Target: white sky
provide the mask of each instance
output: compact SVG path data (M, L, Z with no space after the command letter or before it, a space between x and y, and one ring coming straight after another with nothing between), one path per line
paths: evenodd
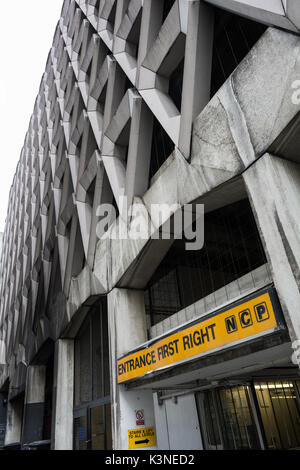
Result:
M51 47L56 25L59 19L64 0L21 0L7 1L1 0L0 23L0 143L0 233L4 230L9 191L23 144L42 76L45 69L47 57Z

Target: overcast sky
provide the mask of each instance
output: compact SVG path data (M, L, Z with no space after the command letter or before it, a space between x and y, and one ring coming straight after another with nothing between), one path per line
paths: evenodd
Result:
M51 47L56 25L60 16L63 0L14 0L14 2L1 0L0 29L0 103L1 107L0 120L1 153L0 158L0 233L4 230L9 191L23 144L42 76L45 69L47 57Z

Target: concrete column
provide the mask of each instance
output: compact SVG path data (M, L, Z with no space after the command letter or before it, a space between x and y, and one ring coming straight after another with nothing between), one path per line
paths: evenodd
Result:
M185 72L183 82L182 99L181 118L179 140L179 149L186 158L189 158L190 152L192 125L196 115L197 117L210 100L211 74L213 48L214 26L214 14L212 8L200 0L188 2L189 6L188 17L188 24L185 51Z
M14 400L12 401L8 401L7 406L7 412L6 429L4 445L7 446L14 443L18 443L21 441L22 421L24 401L22 400Z
M137 73L139 76L139 67L142 63L146 56L149 50L153 44L159 32L162 23L163 9L164 3L160 0L147 0L143 5L141 28L140 40L139 45L138 64L138 68ZM138 76L137 78L137 85L138 83Z
M135 196L142 197L148 188L149 182L149 177L151 154L151 147L153 128L153 116L149 109L140 98L134 98L132 105L133 109L132 113L127 166L125 192L127 199L128 206L131 205Z
M45 396L46 366L40 365L36 365L27 367L26 387L25 394L24 413L22 435L22 445L41 440L43 439L44 408Z
M54 450L73 450L73 404L74 382L74 340L68 339L60 339L56 342L55 353L54 389L55 402L54 413L54 422L52 427L54 431L52 446Z
M296 163L266 154L244 172L243 176L266 253L270 266L275 286L279 296L292 341L300 340L300 220L299 216L300 198L300 165Z
M113 448L116 450L124 450L128 449L128 430L140 428L136 424L136 410L144 409L145 422L143 427L151 427L155 424L153 399L151 390L135 390L130 391L126 390L125 385L117 385L116 366L117 358L146 341L147 337L146 330L146 318L144 304L144 296L142 291L128 290L115 288L108 295L108 319L109 329L110 351L111 385L112 407L112 420ZM148 446L147 450L152 448Z

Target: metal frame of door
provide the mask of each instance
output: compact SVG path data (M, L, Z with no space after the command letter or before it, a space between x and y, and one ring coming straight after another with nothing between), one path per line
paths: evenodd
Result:
M295 405L300 415L300 377L271 377L273 376L253 378L247 381L242 381L230 386L220 386L196 393L198 396L197 400L199 419L203 441L203 443L206 449L225 449L226 445L224 438L225 427L221 424L224 423L224 416L222 416L222 408L218 392L223 389L231 389L236 387L247 386L247 398L249 410L251 414L253 422L255 426L261 450L268 449L268 445L266 435L255 386L255 382L280 382L283 380L288 380L292 382L296 396ZM209 444L208 434L209 423L206 422L206 416L204 404L204 395L208 391L211 395L211 404L213 407L214 413L213 432L217 431L218 435L215 440L216 444ZM209 417L212 423L212 416ZM211 415L211 410L208 411Z
M228 387L218 387L206 391L200 392L197 401L199 408L199 421L200 423L203 441L206 449L211 450L223 450L228 446L228 442L226 445L225 427L224 424L225 420L218 392L223 389L230 389L243 386L247 387L247 401L250 414L257 434L257 438L261 449L265 449L265 443L264 436L262 431L260 419L253 394L252 384L248 382L244 382ZM207 424L205 421L204 402L204 394L208 392L211 393L212 404L215 412L215 418L214 425L215 429L218 433L218 440L221 444L211 445L209 444L207 436L208 435Z

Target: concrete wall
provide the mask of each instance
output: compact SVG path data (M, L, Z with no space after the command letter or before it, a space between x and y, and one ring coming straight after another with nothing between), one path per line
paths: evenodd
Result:
M140 403L149 411L149 423L154 420L153 401L148 392L128 392L116 385L114 364L118 356L147 340L142 290L169 248L169 241L152 241L149 236L158 232L175 210L190 202L203 202L209 207L221 207L248 194L265 246L271 273L249 285L245 278L245 293L273 279L278 291L292 339L299 338L299 264L297 207L299 200L299 156L297 152L300 100L292 100L300 73L299 15L296 0L261 2L254 0L211 0L207 2L176 0L163 23L162 0L101 0L97 9L93 2L65 0L32 114L12 186L0 264L0 386L14 377L16 390L22 386L18 373L22 364L30 364L47 340L60 341L86 313L89 299L108 294L114 447L126 448L125 428L131 422L133 409ZM267 24L269 28L211 100L210 93L213 29L213 13L209 3ZM72 344L58 343L58 352L55 379L56 389L55 448L71 448ZM138 221L148 235L143 239L112 240L97 231L99 219L98 208L100 204L111 203L115 199L121 216L110 225L111 235L120 227L133 228ZM153 118L158 120L174 145L174 150L148 185ZM170 74L184 57L182 105L178 110L169 93ZM7 443L20 439L20 413L11 402L8 407ZM168 325L158 325L150 332L153 337L192 318L194 306L168 319ZM203 301L202 314L225 302L224 290ZM133 204L133 215L129 218L119 197L126 195ZM150 208L157 203L173 206L161 217ZM69 409L67 421L62 418L65 406ZM273 145L279 155L269 155ZM135 28L138 32L136 40L130 35ZM28 375L27 396L30 390L30 380ZM226 286L234 291L236 285Z

